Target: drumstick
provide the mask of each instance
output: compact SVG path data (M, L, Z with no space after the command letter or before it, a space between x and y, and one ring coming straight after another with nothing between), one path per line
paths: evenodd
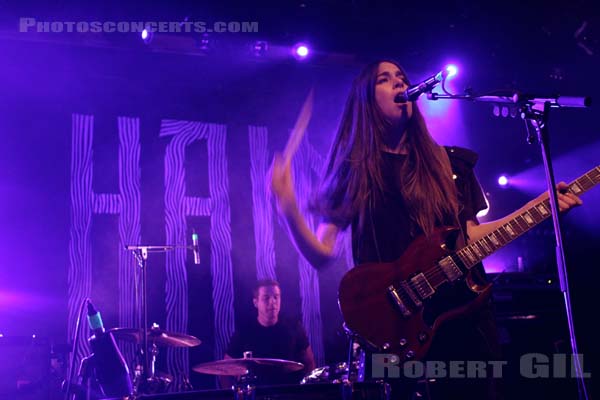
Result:
M314 89L312 87L303 105L294 127L291 132L283 153L283 158L284 162L289 162L296 152L301 142L312 114L313 98Z

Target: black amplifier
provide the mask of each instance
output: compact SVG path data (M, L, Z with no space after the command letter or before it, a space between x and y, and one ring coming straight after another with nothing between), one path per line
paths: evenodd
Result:
M389 388L387 384L381 383L370 383L362 382L348 384L320 383L300 385L257 386L255 390L255 400L389 400ZM166 394L146 395L140 396L139 399L150 400L232 400L235 398L233 390L209 390L205 391L198 391Z

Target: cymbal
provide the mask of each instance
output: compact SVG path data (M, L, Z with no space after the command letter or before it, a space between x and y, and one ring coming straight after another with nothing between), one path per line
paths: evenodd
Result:
M165 346L178 347L193 347L198 345L202 342L197 338L193 336L185 334L170 332L154 327L147 330L148 343ZM141 344L143 340L143 330L131 328L112 328L107 331L111 332L115 338L124 340L133 341Z
M234 376L247 374L251 371L255 373L262 370L277 370L283 372L290 372L299 371L305 367L302 363L286 360L279 359L257 358L242 358L238 359L227 359L214 361L196 365L192 369L196 372L215 375L227 375Z

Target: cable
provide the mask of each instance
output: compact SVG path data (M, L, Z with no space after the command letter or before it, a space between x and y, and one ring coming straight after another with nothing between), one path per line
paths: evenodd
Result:
M91 299L87 297L83 299L83 300L80 306L77 319L75 328L73 344L71 358L69 364L69 371L67 375L66 387L64 400L68 400L70 392L72 379L73 379L74 366L78 341L79 342L81 317L85 306Z
M441 86L442 90L446 95L451 96L455 96L455 95L451 93L446 89L445 85L446 81L446 78L444 78L441 83Z

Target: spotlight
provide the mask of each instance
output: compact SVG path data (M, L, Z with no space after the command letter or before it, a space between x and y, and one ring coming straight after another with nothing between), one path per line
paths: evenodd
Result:
M446 65L447 77L448 78L455 76L457 74L458 70L456 66L452 64L451 64L447 66Z
M501 175L498 179L498 183L501 187L505 187L507 186L509 181L507 176L503 175Z
M502 105L494 105L492 109L493 116L506 118L510 116L511 118L515 118L517 115L518 111L517 107L506 106Z
M265 56L268 50L268 43L265 41L256 41L252 46L252 54L257 57L260 57Z
M141 37L143 41L145 44L149 44L152 40L154 35L154 32L146 27L146 28L143 29L141 33Z
M299 46L296 50L296 54L300 57L305 57L307 56L309 52L307 47L305 46Z
M205 33L204 33L198 38L197 39L197 45L199 49L202 53L207 54L211 53L214 49L214 41L209 34Z
M308 46L304 43L297 43L293 48L292 53L294 57L295 58L300 61L305 59L309 56L310 52L310 50Z

